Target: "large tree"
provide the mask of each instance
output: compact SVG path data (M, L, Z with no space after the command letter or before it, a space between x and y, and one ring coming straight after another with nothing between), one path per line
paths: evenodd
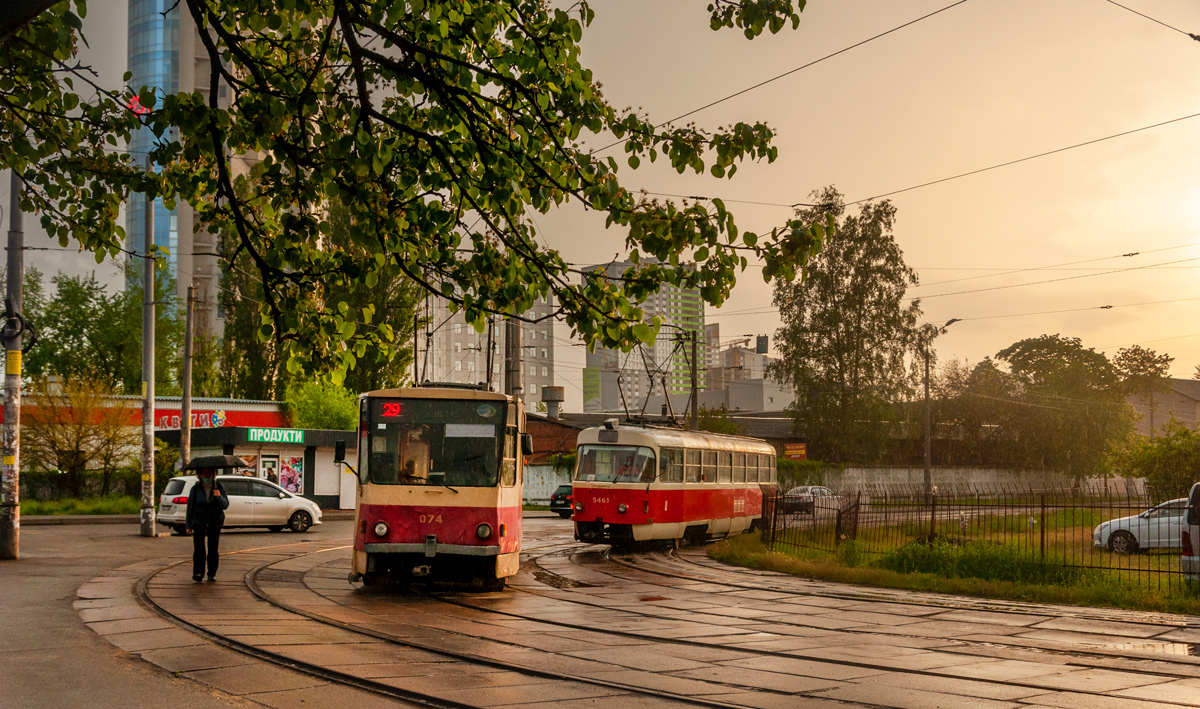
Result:
M836 228L807 266L807 276L798 282L779 280L774 287L774 304L779 307L782 326L775 335L781 359L770 368L773 377L790 385L797 395L791 410L799 432L807 437L811 457L822 460L845 463L875 461L885 449L897 403L910 392L906 361L920 343L917 320L921 312L917 301L905 301L907 289L918 282L915 272L906 265L893 233L896 209L889 201L863 204L854 215L847 212L841 193L831 187L813 194L810 201L821 206L798 212L797 218L806 222L819 221L824 214L836 219Z
M1079 338L1064 337L1056 334L1024 339L997 353L996 359L1010 366L1012 389L1009 405L1021 407L1020 415L1010 419L1020 444L1015 450L1021 457L1012 462L1019 467L1049 468L1076 479L1102 474L1105 457L1116 442L1126 439L1132 429L1133 411L1122 395L1120 374L1104 354L1082 346Z
M373 350L392 351L397 333L369 304L357 307L337 296L355 281L373 286L392 269L464 310L469 322L481 323L487 313L520 313L552 293L560 316L589 343L628 348L655 337L657 323L645 324L638 304L666 283L699 289L705 301L719 306L750 258L766 259L765 277L789 279L823 236L823 229L800 217L765 235L740 231L723 204L681 204L640 199L617 180L618 171L661 158L677 170L731 177L742 160L774 160L773 131L764 124L739 123L716 131L656 124L644 115L611 107L579 58L582 33L594 15L587 1L559 10L544 0L408 0L299 0L283 3L254 0L183 0L171 9L191 16L211 66L208 95L98 86L74 58L85 1L62 2L5 38L0 63L0 161L26 178L25 208L38 210L48 231L65 242L72 237L95 253L116 255L123 246L116 208L133 191L194 206L201 227L236 236L235 258L246 253L263 292L261 336L286 344L290 369L333 367L343 371ZM572 201L606 214L608 223L621 228L633 266L619 282L580 272L556 251L540 245L529 215ZM739 27L748 37L798 24L803 0L715 0L709 7L712 27ZM247 195L236 194L229 155L258 155L265 171ZM330 242L326 203L336 197L350 215L352 249ZM159 137L150 156L158 169L146 171L140 157L112 150L141 128ZM612 136L623 140L624 162L594 149ZM233 92L227 106L219 105L222 83Z
M1113 364L1121 378L1121 385L1126 395L1138 397L1149 410L1150 436L1155 435L1155 423L1154 419L1157 407L1156 394L1171 392L1170 367L1175 358L1166 354L1160 355L1153 350L1136 345L1119 349L1113 360Z

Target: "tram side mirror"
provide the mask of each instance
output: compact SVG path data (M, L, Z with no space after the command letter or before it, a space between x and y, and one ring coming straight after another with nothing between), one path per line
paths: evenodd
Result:
M531 455L534 453L533 438L531 434L527 433L521 435L522 455Z
M346 458L346 442L343 440L339 440L335 442L334 461L336 465L344 462Z

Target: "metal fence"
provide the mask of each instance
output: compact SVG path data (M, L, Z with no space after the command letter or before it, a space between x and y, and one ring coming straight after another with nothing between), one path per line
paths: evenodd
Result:
M835 554L853 564L868 564L898 571L932 571L948 575L1052 583L1116 581L1155 591L1195 590L1194 580L1181 571L1182 540L1185 530L1186 500L1155 500L1138 488L1070 487L1021 487L995 485L941 487L928 494L922 486L898 486L835 490L820 488L789 491L768 502L764 538L772 548L806 558Z

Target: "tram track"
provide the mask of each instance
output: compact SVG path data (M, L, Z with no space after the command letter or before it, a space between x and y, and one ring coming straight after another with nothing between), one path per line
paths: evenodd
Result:
M435 654L463 663L465 668L482 667L520 674L524 676L602 688L659 700L666 706L674 705L708 707L716 709L746 709L742 705L690 696L623 683L539 669L451 649L411 638L398 638L385 632L362 627L316 614L275 598L258 583L258 576L281 561L268 560L252 568L243 578L244 586L258 599L276 608L321 624L398 646ZM328 681L407 703L413 706L452 709L483 709L477 705L452 700L433 694L415 691L295 658L217 632L172 612L156 601L148 591L149 584L156 576L188 562L184 560L142 576L135 586L135 595L142 604L160 617L221 646L269 663ZM288 561L305 556L339 550L336 546L290 557ZM262 551L274 547L265 547L248 551ZM621 697L615 694L612 699L619 701Z
M572 564L611 577L617 589L623 584L651 582L613 571L618 569L675 580L711 584L737 590L768 590L779 593L817 596L861 602L881 601L903 603L897 599L851 593L837 594L822 590L798 591L714 577L723 571L742 577L734 569L715 568L669 553L664 557L640 555L634 560L616 558L597 549L586 551L577 544L558 542L528 544L522 574L548 587L544 594L528 583L510 585L512 592L546 597L597 610L613 610L650 619L679 621L681 617L642 612L624 605L617 608L570 597L561 589L580 590L599 585L559 575L539 563L550 556L566 556ZM308 574L328 566L328 562L310 567L305 573L273 570L274 565L339 550L334 546L256 564L243 575L243 585L254 598L289 614L363 637L440 656L463 663L461 671L482 667L557 682L574 683L637 695L669 705L728 707L752 706L703 697L678 694L630 684L541 669L444 647L433 641L395 635L309 611L272 594L270 585L298 581L311 593L338 602L308 585ZM826 658L789 652L668 637L604 627L602 623L576 623L490 607L487 603L441 594L421 594L419 598L508 619L537 623L569 630L652 643L738 652L746 657L771 657L835 667L953 680L969 679L962 675L930 669L903 668L887 663ZM417 692L280 654L213 631L161 608L146 590L152 578L180 564L175 564L146 575L137 584L137 597L156 614L224 647L312 676L418 706L459 708L476 706L425 692ZM1195 678L1198 674L1157 669L1111 667L1112 655L1099 652L1060 653L1080 658L1080 662L1054 663L1075 669L1094 667L1083 659L1103 657L1111 661L1104 669L1156 676L1166 680ZM1057 691L1043 683L971 677L973 682L1048 692ZM758 694L802 698L805 694L753 687ZM719 679L710 681L715 692L748 689L743 685L722 683ZM1108 692L1074 688L1068 691L1084 696L1107 697ZM442 629L433 624L428 629L472 638L468 632ZM1158 701L1162 706L1192 706L1184 702ZM935 651L954 654L961 652L943 645ZM671 568L677 564L698 568L698 572ZM235 553L271 550L292 545L280 545ZM848 629L837 631L872 634L871 630ZM912 602L908 605L942 608L931 604ZM982 660L991 658L975 653L963 653ZM989 645L958 639L954 643ZM509 643L512 647L528 650L530 646ZM506 643L501 639L489 638L490 643ZM675 586L664 585L664 594ZM990 607L989 612L1007 612Z
M476 611L482 611L517 619L548 624L568 629L609 635L617 637L709 649L717 647L754 656L791 659L831 666L870 670L942 679L963 679L962 675L930 670L899 667L889 664L841 659L832 659L753 648L725 645L719 645L682 638L663 638L635 632L608 629L598 626L572 623L505 611L499 611L485 606L448 598L435 598L441 602ZM1158 669L1112 667L1105 664L1104 670L1162 677L1166 680L1196 679L1196 672L1171 672ZM1047 685L1017 680L1002 680L979 677L971 681L1000 686L1052 691ZM1113 654L1087 651L1061 651L1057 655L1080 658L1086 657L1103 658L1111 661ZM1076 688L1073 693L1095 697L1110 697L1109 692ZM656 619L664 619L659 615L623 608L621 612ZM609 608L601 604L575 600L572 602L600 610ZM1079 668L1095 668L1094 664L1065 662L1063 666ZM1189 703L1159 700L1159 704L1165 706L1195 706ZM942 647L939 652L980 657L976 654L956 652L953 648ZM960 640L954 642L976 646L987 646L991 643ZM874 630L838 630L855 634L878 634ZM517 591L534 595L538 594L525 588L513 587ZM721 583L704 579L705 583ZM1148 661L1162 662L1157 658ZM633 566L638 571L646 570Z

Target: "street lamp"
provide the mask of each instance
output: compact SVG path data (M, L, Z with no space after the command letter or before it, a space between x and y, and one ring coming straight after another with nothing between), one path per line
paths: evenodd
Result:
M925 330L923 353L924 357L924 397L925 401L924 418L924 483L926 494L931 494L933 488L931 466L931 414L930 391L930 349L932 341L938 334L944 333L949 326L961 320L957 318L952 318L944 325L934 330L932 325L926 325Z

